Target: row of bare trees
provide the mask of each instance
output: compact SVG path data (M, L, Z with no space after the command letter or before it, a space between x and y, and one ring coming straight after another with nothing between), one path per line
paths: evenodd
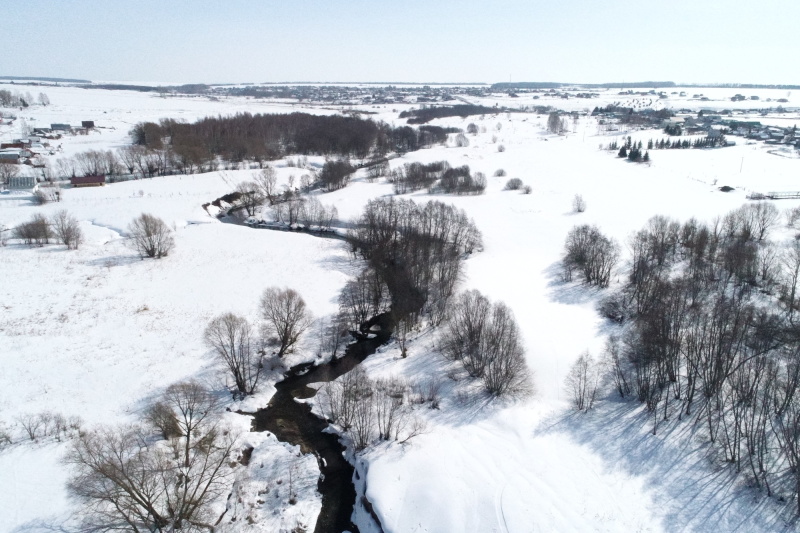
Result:
M653 432L667 420L692 416L704 428L705 436L738 471L747 471L753 483L771 493L793 492L800 510L800 328L797 322L797 287L800 268L800 247L797 240L777 244L769 240L770 233L780 222L780 212L770 203L753 201L707 224L693 219L683 223L662 216L654 217L628 240L632 259L626 270L624 287L601 304L601 312L623 325L620 333L609 340L604 359L616 391L623 397L631 396L642 402L652 418ZM569 374L577 408L591 407L596 369L589 357L582 357Z
M20 240L24 243L31 246L42 246L50 244L51 240L56 240L71 250L78 249L84 239L78 220L65 210L60 210L49 219L41 213L34 214L29 221L20 224L13 229L12 237Z
M338 426L350 436L355 451L363 450L376 441L396 441L403 443L425 431L425 423L414 415L412 401L412 388L405 381L395 378L371 380L362 367L357 367L336 381L327 383L323 388L321 399L321 406L327 419Z
M4 89L0 91L0 107L28 107L37 103L42 106L46 106L50 104L49 97L41 91L36 98L29 92L24 93L14 92Z

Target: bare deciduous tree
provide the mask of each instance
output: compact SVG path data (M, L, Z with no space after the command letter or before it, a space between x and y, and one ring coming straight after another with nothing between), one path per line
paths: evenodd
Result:
M8 184L10 179L11 178L16 177L19 173L19 167L18 165L6 162L0 162L0 185Z
M572 397L573 403L577 410L590 410L593 406L597 393L600 375L597 365L587 350L575 362L567 375L565 382L567 390Z
M198 433L209 434L209 428L213 426L212 422L218 402L216 398L206 387L195 381L189 381L170 385L165 392L162 401L173 413L177 427L184 442L184 466L188 467L191 455L190 445L197 440Z
M187 457L174 440L166 446L152 445L147 435L137 426L119 428L106 427L80 434L74 441L64 461L73 466L75 474L68 484L68 491L84 505L83 519L88 530L107 530L127 529L135 532L214 531L214 520L208 505L226 491L231 472L227 461L236 441L231 434L213 429L199 438L190 440Z
M267 331L276 337L279 348L277 354L280 358L294 346L311 322L311 318L304 301L298 292L292 289L282 289L274 287L266 288L261 298L260 307L262 316L267 323Z
M205 343L213 349L232 374L238 393L245 395L252 394L256 387L260 378L261 356L254 351L251 326L246 319L231 313L225 313L212 320L206 328L204 334Z
M573 212L578 213L583 213L586 209L586 203L581 194L576 194L573 199L572 208L573 208Z
M71 215L65 210L61 210L53 215L52 222L52 226L56 237L71 250L77 249L83 242L83 234L78 221L75 217Z
M619 247L615 241L603 235L596 226L582 225L573 228L568 234L565 245L565 279L570 280L572 269L576 268L581 271L586 283L606 288L610 282L613 269L619 259Z
M442 352L449 359L460 361L471 376L481 378L487 392L495 396L525 394L532 390L529 373L524 357L524 351L518 326L510 309L503 303L492 304L488 299L477 291L473 290L461 294L453 304L450 314L450 318L441 345Z
M174 246L174 239L172 235L172 231L163 220L150 214L144 213L132 221L128 228L132 244L142 258L148 257L153 258L159 258L167 256Z
M547 129L550 133L559 134L563 133L565 130L564 123L561 119L559 113L554 111L549 114L547 124Z
M235 190L239 195L238 205L245 209L248 216L254 216L257 210L264 202L267 198L258 184L254 182L241 182L237 185Z

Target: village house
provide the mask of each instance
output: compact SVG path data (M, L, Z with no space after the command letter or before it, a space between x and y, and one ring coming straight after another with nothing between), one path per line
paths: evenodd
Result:
M82 187L103 186L105 183L105 176L101 175L86 175L88 176L76 177L72 177L70 180L72 187Z

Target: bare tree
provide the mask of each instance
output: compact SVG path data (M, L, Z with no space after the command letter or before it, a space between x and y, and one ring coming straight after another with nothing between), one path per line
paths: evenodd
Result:
M213 349L232 374L238 392L243 395L253 394L260 377L260 370L262 365L261 356L254 351L251 327L249 323L245 318L229 313L225 313L213 319L206 328L204 334L205 343Z
M311 323L311 317L301 296L294 289L270 287L265 290L261 297L260 306L262 316L267 323L267 331L275 336L279 347L277 354L280 358L295 345L299 338Z
M483 378L484 387L488 393L495 396L516 395L526 395L532 392L532 385L531 376L524 358L525 353L519 329L512 312L504 303L500 302L493 306L490 323L484 338L484 355L487 361L486 368Z
M52 221L52 225L56 238L59 240L71 250L77 249L83 242L83 233L77 220L74 216L70 215L66 210L61 210L53 215Z
M572 396L573 403L577 410L590 410L593 406L597 393L600 375L597 365L587 350L575 362L567 375L565 382L567 390Z
M0 162L0 185L5 185L9 184L10 179L17 176L19 173L19 167L18 165L6 162Z
M215 411L218 404L216 397L206 387L195 381L188 381L171 385L165 392L163 398L163 403L173 412L176 423L184 442L184 466L188 467L191 456L190 449L192 443L198 440L197 436L200 432L207 434L213 426Z
M132 221L128 228L132 244L142 258L148 257L153 258L159 258L167 256L174 246L174 239L170 229L163 220L150 214L144 213Z
M278 188L278 175L274 168L268 165L259 172L253 174L253 180L261 191L261 194L268 200L270 204L274 203Z
M453 304L448 325L441 344L442 353L449 359L460 361L470 375L482 379L487 392L495 396L525 394L529 393L532 389L529 372L524 358L524 351L518 326L510 309L503 303L492 304L488 299L477 291L473 290L461 294Z
M568 234L565 245L565 255L564 259L565 273L565 279L570 280L572 269L576 268L582 272L586 283L606 288L610 283L612 271L619 259L620 253L618 244L613 240L603 235L596 226L582 225L574 227Z
M785 299L790 312L795 308L795 303L797 299L798 284L800 283L800 243L793 241L782 253L780 259L782 265L783 279L784 277L783 285L784 299Z
M229 455L235 444L235 438L228 432L212 431L190 441L187 457L173 441L166 446L154 446L139 426L118 428L106 427L80 434L74 441L64 461L73 466L75 474L68 484L68 491L84 505L83 517L87 530L110 530L125 529L136 532L214 531L213 518L209 505L225 492L232 473L228 465Z
M578 213L583 213L586 209L586 203L581 194L576 194L573 199L572 208L573 206L573 212Z
M245 209L248 216L254 216L257 210L264 202L266 198L260 186L254 182L240 182L235 189L239 196L238 204Z
M565 130L564 124L559 115L559 113L554 111L549 114L548 119L547 125L547 129L550 133L559 134L563 133Z

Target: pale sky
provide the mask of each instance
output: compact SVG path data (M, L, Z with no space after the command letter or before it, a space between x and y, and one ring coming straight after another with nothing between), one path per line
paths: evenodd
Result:
M177 83L320 81L472 82L531 81L587 82L656 81L732 83L800 84L800 3L796 0L638 0L544 0L459 0L349 0L196 0L26 0L6 3L0 35L0 75L64 77L102 80Z

